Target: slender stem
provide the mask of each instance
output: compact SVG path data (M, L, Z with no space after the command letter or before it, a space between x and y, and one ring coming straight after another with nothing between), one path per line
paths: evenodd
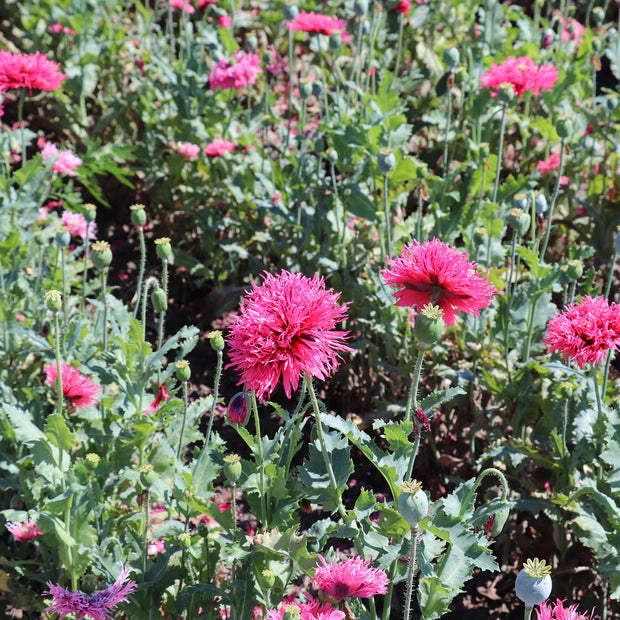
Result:
M492 197L492 202L496 203L500 177L502 163L503 147L504 136L505 130L506 116L506 112L507 106L502 104L502 114L500 124L500 132L498 152L498 157L496 169L496 173Z
M142 580L144 584L146 577L146 572L148 553L148 531L150 503L150 489L146 488L146 494L144 503L144 507L143 538L143 553Z
M237 518L236 495L236 489L237 485L234 481L231 485L231 508L232 512L233 528L237 528Z
M533 607L527 607L526 605L524 612L524 620L530 620Z
M618 252L615 241L614 244L614 250L610 266L609 276L608 277L605 288L605 293L604 295L605 299L608 299L610 294L612 281L615 268L616 261L618 256ZM620 235L620 233L617 234Z
M560 149L560 160L558 173L550 205L545 235L542 248L539 256L542 262L544 259L549 240L552 223L553 212L559 191L560 183L563 171L565 154L565 148L566 138L562 138Z
M418 407L417 396L422 365L426 349L419 347L412 375L412 379L409 392L405 415L405 420L409 421L413 419L413 411L417 411Z
M61 267L62 283L62 299L63 321L63 325L66 330L67 324L67 297L66 274L66 265L65 248L59 248L60 256Z
M293 36L293 31L289 29L288 32L288 50L289 72L288 115L286 137L284 150L285 154L288 150L290 136L290 132L292 120L293 81L294 69L294 51L293 47L294 43Z
M55 349L57 372L57 411L60 416L62 416L63 410L63 392L62 385L61 342L58 312L54 312Z
M255 392L252 390L252 406L254 415L256 439L259 473L261 490L260 491L260 500L261 504L262 520L264 524L268 524L270 519L267 514L267 510L265 494L269 492L265 489L264 468L264 459L260 422Z
M510 382L511 380L511 376L508 357L509 355L509 350L508 335L510 322L513 291L513 287L512 283L514 275L515 260L516 254L516 246L517 236L516 231L513 231L513 235L511 247L511 253L509 277L506 286L506 316L504 320L504 328L503 332L504 342L504 354L507 374Z
M608 381L609 369L610 363L614 352L611 348L607 353L603 373L602 399L605 399Z
M418 525L411 528L411 534L407 580L407 584L404 619L409 620L411 619L411 605L413 597L413 584L415 576L417 572L417 541Z
M600 422L602 415L602 404L599 385L598 380L598 375L596 367L593 364L592 369L592 378L596 400L597 406L598 418Z
M390 212L389 197L389 191L388 174L383 174L384 182L383 191L384 197L384 212L386 231L386 241L387 253L390 258L392 255L391 222Z
M143 340L146 340L146 316L148 300L148 295L151 285L158 285L158 280L153 275L147 279L145 283L143 295L142 310L142 315L141 320L142 326Z
M106 292L107 286L107 268L101 271L101 276L102 292L101 292L104 309L103 328L103 351L106 352L107 350L107 317L108 309Z
M311 376L306 372L304 375L308 390L312 403L315 415L316 427L323 458L330 482L332 498L337 507L338 511L344 519L347 514L341 500L331 462L326 449L324 436L321 419L321 413L316 394L312 382Z
M525 346L522 357L525 362L529 359L532 337L533 323L536 310L540 296L536 296L534 300L530 302L528 311L527 324L527 332Z
M402 46L403 34L405 21L407 16L403 14L400 16L398 40L396 61L394 71L394 75L398 76L399 67L401 58Z
M564 402L563 411L562 440L563 458L567 458L568 453L566 437L567 437L568 421L568 399L565 399Z
M346 226L346 215L343 216L343 221L342 222L339 216L339 206L340 204L338 188L336 179L334 165L330 159L329 163L330 167L330 173L334 195L335 213L335 217L337 228L337 234L341 250L344 243L344 237L345 235L344 230ZM346 211L343 206L343 213L346 214ZM340 231L342 226L342 232Z
M161 348L163 340L164 328L166 312L165 310L159 314L158 337L157 346L158 350ZM162 288L167 300L168 296L168 261L163 259L162 264L163 268L162 275Z
M140 246L140 256L139 273L136 297L136 302L133 311L133 319L137 318L138 310L140 305L142 286L144 277L146 260L146 248L144 232L142 227L138 227L138 231Z
M181 451L183 446L183 438L185 430L187 414L188 404L188 390L187 381L184 381L182 386L183 392L183 418L181 432L179 437L179 441L177 449L177 459L180 459L181 455Z
M20 135L21 147L21 167L24 167L26 163L26 145L24 133L24 128L23 111L25 96L25 88L21 88L18 99L18 118Z
M89 234L89 229L91 222L87 220L86 225L86 229L83 246L84 250L83 264L82 285L82 290L80 306L80 314L83 319L84 312L85 308L86 288L87 281L89 244L90 243Z
M446 114L446 124L444 138L443 163L442 176L445 180L448 169L448 155L449 135L451 116L452 103L451 90L452 89L448 88L446 93L448 102Z
M390 613L394 586L393 583L396 572L397 565L397 561L393 561L389 568L389 582L387 592L384 599L383 613L382 614L381 620L389 620Z
M422 191L418 187L418 201L416 217L416 229L415 238L419 243L423 243L423 200Z
M477 490L484 477L488 475L495 475L500 479L503 493L503 499L507 501L510 491L507 481L503 473L498 468L489 467L481 472L476 479L468 495L463 502L459 516L459 520L463 518L470 504L474 498Z
M214 392L208 428L204 445L204 449L208 448L213 425L213 421L215 416L215 412L219 396L219 386L222 369L222 365L223 355L222 351L217 351L217 361L215 378L214 383Z

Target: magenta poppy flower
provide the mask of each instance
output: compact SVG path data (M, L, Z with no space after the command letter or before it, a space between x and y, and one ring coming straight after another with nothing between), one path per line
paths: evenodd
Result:
M61 363L61 379L63 394L64 398L68 401L68 408L71 413L76 409L96 404L99 400L99 396L101 392L101 388L93 383L89 377L82 375L77 368L67 365L63 360ZM46 383L52 386L56 391L58 379L57 365L54 363L49 365L45 366L44 370L46 375Z
M59 64L48 59L46 55L36 52L32 54L14 53L5 50L0 52L0 92L5 92L12 89L27 88L31 91L35 89L51 91L59 87L66 75L59 70Z
M358 557L348 559L344 561L327 563L323 556L319 554L321 564L315 567L315 572L312 583L324 593L339 601L352 597L369 598L377 594L386 594L389 580L385 572L380 569L371 567L370 562Z
M557 81L558 77L558 71L553 65L546 63L539 66L529 57L509 57L501 64L494 62L491 68L481 76L480 82L483 87L490 88L493 96L497 96L497 91L504 85L511 85L516 96L520 97L526 92L530 91L537 97L542 90L551 90Z
M15 522L10 522L6 523L6 527L17 542L22 542L35 539L43 533L35 522L29 519L27 519L21 523Z

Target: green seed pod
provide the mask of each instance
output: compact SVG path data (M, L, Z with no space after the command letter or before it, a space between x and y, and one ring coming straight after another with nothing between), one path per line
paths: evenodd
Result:
M85 594L91 594L97 590L98 584L98 580L96 576L89 573L83 576L80 581L80 590Z
M186 382L190 380L191 374L191 369L187 360L181 360L175 363L175 370L176 378L181 382Z
M551 568L544 560L539 560L536 558L533 560L527 560L523 568L516 577L515 590L519 599L524 602L525 606L531 608L542 603L547 600L551 592L552 586L552 581L550 576Z
M274 586L276 578L276 574L273 570L265 569L261 573L263 579L263 583L266 589L270 589Z
M605 16L605 12L603 8L599 6L600 7L594 7L592 10L591 14L594 21L597 25L599 25L603 23Z
M377 159L377 165L380 171L384 176L393 170L396 164L396 159L394 153L390 149L386 148L382 148L378 150Z
M583 274L584 267L582 261L573 259L575 260L569 260L567 263L566 275L572 280L578 280Z
M359 17L363 17L368 13L369 5L368 0L355 0L353 8L354 13Z
M168 302L167 297L165 293L161 287L156 287L151 294L151 301L153 305L154 310L158 313L162 313L166 311L168 307Z
M419 522L427 516L429 507L428 499L421 486L420 482L414 480L400 485L401 493L398 498L398 509L403 519L413 527L417 526Z
M91 470L95 470L97 467L101 459L99 455L95 453L87 453L85 456L86 466Z
M152 465L148 464L142 466L139 468L140 476L140 481L143 487L150 488L157 478L157 475Z
M156 253L159 258L163 261L169 261L172 257L172 253L171 242L170 238L166 237L162 237L154 241L156 248Z
M95 205L91 203L86 203L88 204L84 204L83 209L84 209L83 213L85 220L89 223L95 222L97 210Z
M56 246L61 249L67 248L71 240L71 234L66 226L59 226L56 231L55 240Z
M443 60L446 65L448 69L452 71L458 67L460 60L460 56L458 48L455 47L444 50L443 55Z
M531 216L520 208L514 208L509 211L509 214L507 220L508 223L519 236L524 236L528 232L531 220Z
M112 260L112 254L109 243L105 241L97 241L92 246L91 260L96 269L103 271L109 266Z
M556 130L559 137L565 139L571 136L573 132L574 128L572 120L569 116L563 115L558 118L556 125Z
M62 307L62 296L60 292L56 290L51 290L46 292L44 296L44 301L46 305L48 311L55 313L60 311Z
M232 484L236 484L240 478L242 473L242 466L240 460L240 456L236 454L231 454L224 457L224 463L223 470L224 474L228 481Z
M207 337L210 341L211 346L213 350L217 352L224 350L225 344L221 331L215 330L208 333Z
M300 615L301 611L298 605L290 604L285 606L283 615L281 620L300 620Z
M285 20L290 21L295 20L299 13L299 10L297 6L293 4L285 4L283 8L283 15Z
M338 51L342 45L342 36L338 33L332 33L329 37L329 50L334 53Z
M144 205L140 204L135 204L130 207L131 213L131 220L134 226L138 227L142 227L146 222L147 217Z
M441 336L445 328L445 323L443 319L443 311L438 307L428 303L415 318L414 329L414 334L421 349L425 349L436 342Z
M330 147L325 152L326 155L328 160L331 164L335 164L338 160L339 156L338 157L338 153L334 148Z
M302 78L299 82L299 92L301 100L304 101L308 99L312 93L312 82L307 78Z
M498 90L497 97L498 101L504 105L509 105L513 101L514 97L514 90L512 86L508 84L505 84L500 86Z
M191 546L192 543L190 534L186 532L182 532L178 537L179 547L180 545L181 549L188 550Z

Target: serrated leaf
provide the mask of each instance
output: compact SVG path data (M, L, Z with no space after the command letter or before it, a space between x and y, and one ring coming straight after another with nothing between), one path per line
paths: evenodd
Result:
M37 441L45 440L45 434L33 423L31 414L9 404L4 404L2 408L3 413L7 416L18 440L27 445L32 444Z
M437 407L442 404L451 400L457 396L466 394L465 390L459 387L452 387L440 392L432 393L421 401L420 406L427 417L431 413L433 408Z
M74 435L69 430L64 420L60 414L55 413L48 416L45 426L45 433L48 438L55 446L67 451L70 451L74 444Z
M418 602L422 613L422 617L426 620L434 620L441 617L449 610L449 606L454 597L457 593L450 588L444 587L438 577L434 576L432 577L425 577L420 580L418 588Z

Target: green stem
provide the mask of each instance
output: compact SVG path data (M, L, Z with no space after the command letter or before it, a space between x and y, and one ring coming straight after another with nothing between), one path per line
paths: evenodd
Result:
M598 374L595 366L593 364L592 369L592 378L594 389L597 406L598 417L599 423L602 418L602 404L599 384L598 381Z
M391 605L394 587L393 583L396 572L397 565L397 561L393 561L389 568L389 580L388 589L384 599L383 613L382 614L381 620L389 620L391 609Z
M405 21L406 17L404 14L400 16L399 30L396 61L394 71L394 75L398 76L400 62L402 50L402 45L404 26Z
M208 428L203 449L208 449L213 425L213 421L215 416L215 412L219 396L219 388L222 366L223 355L222 351L217 351L217 359L216 372L214 382L214 392Z
M411 607L413 596L413 584L415 576L417 572L417 541L418 525L411 528L411 534L407 580L407 584L404 619L409 620L411 619Z
M341 517L346 518L347 514L341 500L331 462L326 449L324 436L321 419L321 413L316 394L312 382L312 377L306 372L304 376L312 403L315 415L315 419L318 437L325 466L330 482L332 499Z
M448 139L450 127L451 115L452 103L451 90L449 87L446 92L447 96L448 102L446 114L446 124L444 138L443 165L442 176L445 180L448 169L448 151L449 139Z
M57 404L57 411L60 416L62 416L63 410L63 396L62 382L61 359L61 347L60 328L58 312L54 312L55 349L57 372L57 395L58 399Z
M146 248L144 232L142 227L138 227L138 231L140 246L140 256L139 273L136 297L136 302L133 311L133 319L137 318L138 310L140 305L142 286L144 277L146 260Z
M182 426L177 449L177 459L180 460L183 444L183 438L185 430L187 414L188 404L188 388L187 383L185 380L182 387L183 389L183 417Z
M386 238L387 242L386 244L388 257L392 257L392 250L391 227L390 207L389 202L389 191L388 174L383 174L384 182L383 192L384 196L384 212L386 231Z
M237 485L233 482L231 485L231 506L232 514L233 528L236 529L237 527L237 518L236 495L236 489Z
M545 236L539 257L544 263L544 259L549 240L552 223L553 212L559 191L560 183L563 171L565 154L565 148L566 138L562 138L560 149L560 160L558 173L550 205Z
M159 314L158 334L157 349L159 350L162 346L164 330L166 311L164 310ZM162 288L167 300L168 296L168 261L163 259L162 264L163 268L162 275Z
M516 246L517 236L516 231L513 231L513 235L511 247L511 255L509 276L506 287L506 316L504 320L504 328L503 332L504 340L504 354L507 374L510 382L511 380L509 364L509 350L508 335L510 323L512 299L513 295L513 288L512 283L514 275L514 270L516 259Z
M155 276L149 277L144 284L144 293L142 296L142 340L146 341L146 308L148 304L149 290L152 284L155 285L159 284Z
M84 247L83 267L82 282L82 292L80 306L80 314L83 319L85 309L86 287L87 282L88 264L88 257L90 240L89 237L89 229L91 222L87 220L83 247Z
M106 292L107 286L107 268L101 271L102 294L102 302L104 307L103 328L103 351L106 352L107 350L107 319L108 309Z
M413 419L413 411L417 411L418 407L417 397L422 365L426 349L419 347L413 370L412 377L405 414L405 420L409 421Z
M524 612L524 620L530 620L533 607L527 607L526 605Z
M610 266L610 270L608 278L606 283L604 296L607 300L610 294L612 281L615 268L616 261L618 256L618 252L615 240L614 243L614 250ZM619 235L620 237L620 233L616 233Z
M525 347L522 356L523 361L527 361L529 358L532 339L533 322L537 307L540 296L536 296L534 300L530 303L528 311L527 324L527 333Z
M260 500L263 524L268 525L270 520L267 511L267 505L265 496L269 491L265 488L264 469L264 457L260 424L260 419L257 406L256 395L254 391L252 391L252 407L254 416L258 464L261 491L260 492Z
M25 95L25 88L21 88L18 99L18 119L20 135L21 149L21 167L24 167L26 163L26 145L24 133L23 109L24 105Z
M143 554L142 579L143 584L146 578L147 563L148 555L148 534L150 494L150 490L146 488L146 495L144 505L144 516L145 514L143 525Z
M490 467L481 472L476 479L469 493L466 497L462 504L461 510L459 515L459 519L463 518L469 507L482 480L488 475L496 475L501 481L504 501L508 499L510 491L507 481L503 473L498 469Z
M293 37L293 31L289 29L288 32L288 45L289 67L289 85L288 108L287 129L284 150L285 154L287 153L290 139L290 131L293 113L292 109L293 91L294 60Z
M506 112L507 106L502 104L502 114L500 124L500 132L498 152L498 157L496 169L496 173L492 197L492 202L496 203L500 177L502 163L503 147L504 136L505 130L506 116Z

